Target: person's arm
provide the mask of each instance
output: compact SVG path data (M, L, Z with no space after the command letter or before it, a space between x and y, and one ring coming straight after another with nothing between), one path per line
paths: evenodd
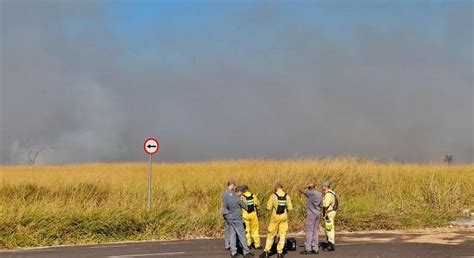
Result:
M225 215L229 213L229 210L227 208L227 197L225 192L222 197L222 210L221 210L223 215Z
M273 210L274 207L273 202L274 197L275 196L271 195L267 202L267 210Z
M260 201L257 196L257 195L254 194L254 203L257 207L258 206L260 205Z
M293 210L293 207L291 199L289 195L287 195L287 210L289 211Z
M230 213L230 211L228 207L228 199L226 196L224 199L223 210L222 208L222 213L224 216Z
M300 193L301 193L307 196L308 190L310 187L310 185L307 185L302 188L298 189Z
M241 196L239 204L242 209L248 210L248 206L246 204L246 198L243 196Z
M258 196L254 194L254 200L255 210L257 214L258 217L259 214L258 209L260 204L260 200L256 197Z

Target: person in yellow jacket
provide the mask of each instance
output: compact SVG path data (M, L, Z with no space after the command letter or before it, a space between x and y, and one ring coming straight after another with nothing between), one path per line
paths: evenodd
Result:
M258 218L257 207L260 205L259 200L256 195L250 192L248 185L243 185L244 191L243 195L245 199L245 203L247 206L247 210L243 209L242 210L243 219L246 227L246 231L247 245L250 247L253 241L255 249L262 249L261 244L259 230L259 222Z
M271 210L272 214L270 220L264 252L259 257L263 258L269 257L269 253L272 247L275 238L278 233L279 236L279 241L277 247L277 258L284 258L283 251L286 241L286 235L288 228L288 211L292 211L293 207L290 196L287 195L283 190L282 184L278 183L275 186L275 193L271 195L267 203L267 210Z
M321 184L324 193L323 202L323 216L326 223L329 223L329 226L325 226L325 233L327 237L327 242L328 240L327 246L323 247L323 251L335 251L335 226L334 222L336 214L337 209L339 204L337 196L335 192L331 188L331 183L328 181L326 181Z

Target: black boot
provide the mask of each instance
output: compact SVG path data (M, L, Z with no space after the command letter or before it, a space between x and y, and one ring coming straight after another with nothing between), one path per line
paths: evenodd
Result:
M284 258L284 254L277 254L277 258Z
M268 252L264 252L258 257L263 258L268 258L269 256Z

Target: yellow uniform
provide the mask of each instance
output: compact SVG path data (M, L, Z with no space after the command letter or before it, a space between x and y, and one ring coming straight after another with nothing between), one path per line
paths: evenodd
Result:
M335 193L331 191L333 190L328 190L324 196L323 201L323 206L326 213L325 213L327 217L331 222L332 226L330 231L329 229L329 231L325 229L325 233L329 242L333 244L335 244L335 227L334 220L336 215L336 211L335 211L333 206L335 205Z
M259 231L259 223L257 211L257 208L260 204L257 196L248 191L243 194L246 200L247 210L243 209L242 212L243 219L246 227L246 231L247 245L250 246L253 242L255 248L260 248L261 246Z
M279 237L279 241L277 247L277 251L279 254L283 253L284 248L286 240L286 233L288 229L288 215L287 211L292 210L293 206L290 198L282 189L278 189L276 193L271 195L267 203L267 209L272 210L272 214L270 220L265 248L265 252L269 252L273 244L275 236L276 236L278 232Z

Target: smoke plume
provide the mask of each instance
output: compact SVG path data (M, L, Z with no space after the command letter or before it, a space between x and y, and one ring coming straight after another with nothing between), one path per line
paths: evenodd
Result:
M473 23L472 1L455 1L434 7L428 2L364 2L295 2L229 3L209 2L202 5L190 2L175 2L176 7L158 6L152 2L135 2L145 9L157 8L157 14L144 16L121 10L117 21L118 2L70 1L18 1L2 0L0 4L0 73L0 163L9 164L23 163L27 149L36 142L41 149L38 159L39 163L66 163L100 161L134 161L146 159L140 146L147 136L159 137L162 144L159 160L179 161L258 157L274 158L348 156L411 162L441 161L447 153L453 155L456 162L474 162Z

